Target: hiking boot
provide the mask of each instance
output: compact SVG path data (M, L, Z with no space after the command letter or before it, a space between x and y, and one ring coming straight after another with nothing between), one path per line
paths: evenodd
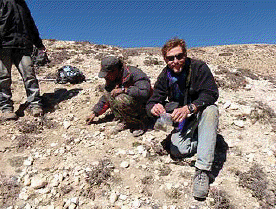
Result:
M17 120L18 118L18 116L11 110L5 110L4 112L3 110L1 117L2 115L2 117L5 121L12 120Z
M193 195L196 200L200 201L204 201L208 195L209 189L209 171L201 170L196 168L196 171L193 184Z
M116 135L118 133L124 130L125 128L126 130L126 126L127 127L125 122L119 122L116 126L112 131L112 134Z
M43 115L43 111L42 107L38 106L34 106L36 107L32 107L31 110L31 114L35 117L39 117Z
M137 129L139 130L134 130L132 133L134 137L137 137L143 135L145 132L145 130L141 129Z

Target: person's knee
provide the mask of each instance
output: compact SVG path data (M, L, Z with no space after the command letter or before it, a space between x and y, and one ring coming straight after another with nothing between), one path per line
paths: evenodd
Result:
M178 158L183 158L191 156L196 153L197 147L197 141L191 141L191 139L189 138L185 140L179 140L181 141L174 139L176 138L172 138L170 148L171 155Z
M126 94L118 94L120 95L116 96L114 100L116 104L118 104L120 106L127 106L131 104L133 100L134 99L130 96Z
M216 105L212 105L207 107L206 108L203 112L202 115L203 117L214 118L218 118L219 114L219 111L217 106Z

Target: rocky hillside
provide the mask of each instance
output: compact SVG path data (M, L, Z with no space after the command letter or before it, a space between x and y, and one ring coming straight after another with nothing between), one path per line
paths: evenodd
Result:
M51 63L37 69L46 115L42 118L33 118L25 104L26 98L22 82L16 69L13 69L13 83L12 87L15 109L20 116L19 120L4 122L0 117L0 176L0 208L19 209L92 209L119 208L124 209L141 208L145 209L228 208L275 208L276 204L276 57L276 45L239 45L206 47L189 49L188 56L206 61L213 73L220 89L220 97L217 103L220 110L219 135L229 145L221 148L220 158L216 161L218 175L211 187L209 196L203 203L193 199L191 191L192 179L195 171L194 166L196 156L182 161L174 161L165 153L159 151L160 144L170 132L150 130L140 137L134 138L128 129L115 135L112 131L116 125L108 112L91 125L85 125L85 117L90 114L91 108L102 94L101 87L105 80L97 78L101 58L110 54L121 56L128 64L137 66L149 75L153 84L164 65L159 48L148 48L126 49L103 45L97 45L86 42L44 40ZM78 68L85 74L87 81L80 84L57 84L53 81L56 77L57 70L64 65L70 65Z

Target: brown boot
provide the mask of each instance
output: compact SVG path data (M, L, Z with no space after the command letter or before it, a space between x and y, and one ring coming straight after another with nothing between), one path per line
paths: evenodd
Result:
M120 132L126 129L127 126L125 122L119 122L116 126L112 131L111 133L114 135L115 135Z
M1 115L2 117L5 121L12 120L17 120L18 118L18 116L11 110L7 110L3 111Z
M34 117L39 117L43 115L43 111L42 107L38 106L35 106L31 108L31 112Z

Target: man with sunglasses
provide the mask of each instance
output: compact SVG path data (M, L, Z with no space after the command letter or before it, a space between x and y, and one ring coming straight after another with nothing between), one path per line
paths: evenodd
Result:
M208 194L209 189L209 185L214 179L210 173L214 160L218 123L218 108L214 104L218 98L218 89L213 76L209 68L204 62L187 57L187 53L185 41L181 39L175 38L170 40L163 46L162 51L163 57L167 65L158 77L154 87L153 94L146 104L146 109L149 116L157 118L165 113L169 113L174 123L175 127L171 134L171 137L165 148L170 154L172 158L177 159L189 157L197 153L197 160L195 164L196 170L193 185L193 195L196 200L205 200Z

